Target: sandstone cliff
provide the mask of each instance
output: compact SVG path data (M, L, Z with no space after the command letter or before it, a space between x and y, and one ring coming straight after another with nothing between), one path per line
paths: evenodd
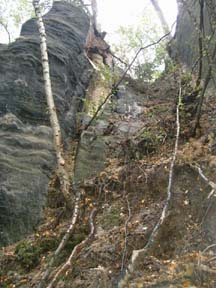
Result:
M199 1L189 0L186 1L178 0L178 8L179 12L177 22L176 32L173 43L172 55L174 58L178 57L178 61L185 64L190 68L196 68L198 63L199 57L199 39L200 11L200 6ZM216 5L215 1L209 0L204 1L203 13L204 27L203 41L204 65L204 71L203 76L205 75L208 68L208 61L206 51L208 46L209 59L211 62L211 54L215 44L215 34L214 34L216 19Z
M52 132L49 124L43 85L42 70L39 46L39 39L35 19L31 19L23 25L20 38L8 46L2 45L0 49L0 167L0 246L8 244L21 238L31 231L40 219L42 210L46 202L47 189L50 176L55 167L55 156L53 152L52 137ZM85 95L85 90L92 74L91 68L88 61L84 55L84 47L89 27L89 20L83 10L68 3L60 2L55 2L54 6L45 17L45 23L48 39L48 48L53 89L56 104L64 137L65 143L73 136L75 126L76 113L81 107L81 100Z

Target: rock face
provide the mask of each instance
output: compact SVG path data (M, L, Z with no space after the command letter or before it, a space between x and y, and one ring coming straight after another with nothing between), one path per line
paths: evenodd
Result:
M0 246L8 244L19 239L31 231L38 222L41 216L42 209L45 205L49 178L55 167L55 157L52 144L52 132L49 123L43 86L42 67L40 58L39 39L35 19L31 19L23 25L20 38L8 46L1 46L0 53ZM73 135L76 122L76 113L82 105L81 100L85 95L85 90L88 85L92 72L88 61L83 54L85 42L89 27L89 20L84 11L68 3L56 2L50 12L44 17L48 40L48 49L53 91L65 143Z
M191 69L197 61L199 56L199 43L198 45L199 37L200 9L200 5L198 0L188 0L186 1L178 0L178 7L179 13L177 21L177 26L172 51L172 57L176 58L177 57L180 62L186 64ZM204 47L206 46L210 47L210 54L214 46L215 40L215 36L212 37L214 30L214 26L216 22L216 2L211 0L205 0L204 3L203 15L204 17L204 28L205 32ZM207 56L205 57L204 64L204 73L205 75L208 68ZM209 43L210 37L211 41Z
M84 131L82 134L77 157L74 179L78 182L83 181L96 176L101 172L102 172L107 165L107 160L111 157L117 158L119 157L130 158L129 154L136 154L129 151L127 143L128 137L134 137L144 125L144 123L136 117L144 112L144 107L137 104L138 103L144 106L143 99L143 95L141 95L130 86L124 84L119 87L117 95L113 96L111 102L106 104L102 115L95 122L88 131ZM131 142L131 145L135 147L135 143ZM89 119L86 121L88 124ZM134 151L137 148L133 148Z

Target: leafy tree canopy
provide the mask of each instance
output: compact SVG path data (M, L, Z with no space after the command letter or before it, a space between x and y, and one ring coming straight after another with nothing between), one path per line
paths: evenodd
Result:
M17 34L20 29L22 23L26 21L28 19L33 15L33 9L31 1L27 0L16 0L18 1L10 0L1 0L0 11L0 31L1 35L5 35L6 32L6 36L2 36L1 38L3 38L4 42L9 41L9 42L13 40L18 36Z
M162 30L161 25L158 21L157 16L153 17L155 11L149 7L150 8L146 8L136 25L132 25L125 27L120 27L117 31L118 44L114 43L112 45L116 53L124 62L129 63L139 48L144 47L158 40L163 34ZM131 74L134 78L145 81L151 81L158 77L164 68L166 63L165 63L168 58L164 42L161 43L148 49L143 50L140 54L135 63L131 72Z
M1 0L0 11L0 27L1 41L6 42L10 42L14 40L15 40L15 38L19 36L21 25L27 20L32 17L34 17L34 13L32 4L32 0ZM50 8L52 5L53 1L51 0L41 0L41 9L43 13L46 13Z
M30 18L34 17L34 13L32 4L32 0L1 0L0 9L0 42L10 42L14 40L19 36L21 25ZM53 2L58 0L41 0L40 2L42 14L45 14L52 6ZM85 1L81 0L65 0L66 2L70 2L79 5L85 4Z

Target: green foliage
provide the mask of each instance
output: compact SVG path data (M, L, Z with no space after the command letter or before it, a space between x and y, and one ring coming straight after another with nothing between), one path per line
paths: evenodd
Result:
M27 20L33 17L34 17L34 13L32 3L32 1L26 0L1 0L0 11L0 33L4 33L7 28L7 34L9 33L11 40L13 40L19 36L20 29L22 24ZM42 0L41 3L41 9L43 14L47 12L51 7L53 1L51 0ZM5 42L9 41L8 36L7 35L2 37L1 41Z
M190 71L185 72L183 75L182 73L181 79L181 83L182 85L186 85L190 83L192 80L192 75Z
M169 58L167 58L166 61L166 65L167 65L166 69L166 73L169 74L174 74L178 71L179 67L179 65L174 62Z
M114 227L115 226L119 226L121 224L122 220L120 213L121 211L121 203L116 203L116 205L115 206L111 206L110 210L106 211L104 211L103 216L100 223L101 223L101 227L106 230L108 230Z
M104 65L100 65L100 74L103 81L105 85L109 84L109 87L113 87L111 86L118 80L119 76L118 77L118 72L115 67L114 71L112 71L110 67L106 65L102 64Z
M79 244L81 242L87 237L87 233L84 231L82 232L81 232L77 234L74 235L67 243L65 247L65 249L67 252L71 252L75 246Z
M29 270L35 267L39 264L41 250L40 247L35 246L30 243L27 241L23 241L17 245L15 251L15 253L17 257L17 259L21 265L21 266L27 270Z
M56 249L58 245L58 239L55 237L48 236L41 238L38 244L37 242L38 248L39 246L40 252L41 254L47 252L47 251L51 251Z
M14 40L15 37L17 37L22 23L26 22L25 21L31 17L33 9L32 6L31 1L25 0L20 0L16 1L10 0L1 0L0 11L0 22L2 25L1 30L3 33L3 26L8 28L7 29L7 30L10 35L11 40ZM6 42L7 39L1 39Z
M38 239L36 243L32 243L28 241L25 240L21 242L16 246L15 251L18 263L26 270L28 271L35 267L39 264L41 255L49 251L55 250L57 247L58 243L58 239L55 237L50 236L46 236L44 235L43 237Z
M66 245L64 251L62 251L60 257L57 258L55 264L57 266L61 265L67 258L69 254L70 255L73 250L75 246L82 242L87 236L88 235L88 231L83 228L79 233L75 234L74 234L72 238L68 240ZM63 234L59 237L61 238L65 235Z
M12 282L10 278L6 277L2 277L2 279L0 276L0 287L3 288L8 288L13 287L12 284Z
M113 44L115 52L124 62L129 63L139 49L157 41L163 34L159 23L156 17L149 17L155 12L150 9L145 9L144 13L140 20L138 25L134 26L120 27L118 31L119 41L120 44L117 45ZM165 48L165 44L166 43L162 42L159 44L151 47L142 51L137 59L134 64L133 70L131 72L132 76L137 79L145 81L151 81L158 77L163 69L168 58L168 56Z
M144 128L142 132L139 137L140 140L148 140L150 141L146 142L146 145L150 146L145 148L149 148L151 150L153 148L154 151L158 146L160 146L166 136L166 135L165 131L161 128L160 128L156 131L152 131L148 128Z

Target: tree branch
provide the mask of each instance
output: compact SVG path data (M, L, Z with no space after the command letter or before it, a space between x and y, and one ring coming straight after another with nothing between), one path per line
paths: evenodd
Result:
M72 262L74 259L81 251L84 247L90 244L94 237L96 229L95 224L94 222L97 211L97 210L98 209L94 208L91 213L89 223L90 228L90 232L87 238L77 245L74 248L71 254L66 262L61 267L56 273L53 278L53 279L47 287L47 288L51 288L55 287L59 280L59 277L64 273L72 266Z
M8 40L10 44L11 42L11 38L10 33L6 24L5 24L1 21L0 20L0 25L4 28L8 36Z
M128 212L128 217L125 223L125 238L124 249L122 258L121 271L123 271L124 270L125 260L127 252L127 248L128 234L128 223L130 222L131 216L131 210L129 200L127 195L124 197L126 197Z
M191 10L185 0L180 0L180 1L185 7L194 25L195 29L199 34L199 56L195 63L192 67L192 72L194 69L198 62L199 64L199 69L197 81L196 85L199 86L201 79L203 67L203 52L205 51L207 57L207 61L209 66L213 65L212 61L212 57L209 53L209 47L215 33L215 30L212 31L212 35L208 41L206 41L204 33L204 15L203 11L204 7L204 1L202 0L198 1L200 2L200 23L197 22L196 18ZM216 82L213 76L214 75L211 75L214 82L215 87L216 86Z
M208 198L208 199L215 193L216 189L216 183L215 183L207 178L202 170L199 166L191 165L190 165L191 167L196 169L201 177L212 189L213 190L209 193Z
M177 155L180 132L180 121L179 112L181 100L182 92L181 82L180 84L179 91L179 97L177 106L176 119L176 123L177 127L176 132L176 137L175 146L172 159L170 166L169 176L169 180L167 190L167 197L166 202L163 208L160 219L159 220L155 226L144 248L139 250L134 250L132 254L131 261L131 262L128 267L124 276L120 281L118 284L118 288L122 288L126 286L129 276L134 270L137 260L139 256L145 254L154 241L158 233L160 227L164 222L166 218L168 209L170 204L171 196L172 196L171 192L173 180L174 167Z
M119 57L114 54L110 49L109 52L115 59L116 59L121 63L125 65L125 66L129 65Z
M77 220L78 219L80 204L79 205L80 199L80 193L79 193L76 198L75 202L75 206L74 208L70 226L61 241L58 247L54 253L47 266L47 268L38 286L38 288L43 288L47 282L52 271L52 268L55 261L61 252L64 248L68 241L74 231Z
M125 77L128 71L130 70L138 56L141 52L142 51L158 44L168 36L172 32L170 32L164 35L156 41L144 47L139 48L139 49L135 55L133 59L126 69L121 77L113 87L113 90L117 89L120 84L121 84ZM83 129L82 132L86 130L91 126L93 122L96 118L103 107L107 102L111 96L112 95L112 90L106 97L103 101L98 107L96 111L89 122L86 125Z
M204 5L204 1L202 0L200 2L200 18L199 35L199 55L200 59L199 64L199 68L198 77L196 82L196 86L199 87L201 82L202 77L203 63L203 42L204 24L204 11L203 13Z
M200 126L200 121L202 112L202 108L204 100L206 90L211 79L212 73L212 65L209 65L208 71L204 81L204 84L201 91L200 98L199 102L197 106L197 111L196 115L195 124L193 130L193 136L197 135L196 134L197 128L201 127ZM215 45L212 57L212 60L214 60L216 56L216 47Z
M169 32L170 28L169 30L169 26L168 24L160 7L157 0L151 0L151 2L155 10L158 15L160 21L164 32L165 34L168 33L169 33L169 40L171 40L171 36Z

